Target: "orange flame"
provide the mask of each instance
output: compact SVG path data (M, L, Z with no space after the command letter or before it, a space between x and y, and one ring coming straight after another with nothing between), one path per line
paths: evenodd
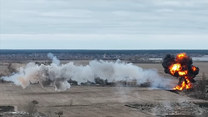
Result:
M186 70L184 71L178 71L178 73L180 76L184 76L187 75L188 71Z
M179 59L179 60L187 57L186 53L181 53L177 55L177 59Z
M182 85L178 85L174 88L172 89L176 90L179 90L188 89L192 88L192 84L191 84L189 79L186 79L186 81L184 81L180 84Z
M187 58L187 57L186 53L181 53L177 55L176 60L177 62L178 60L178 63L172 64L169 68L170 73L173 75L177 74L176 73L180 76L178 77L182 77L185 78L183 82L175 87L175 88L172 89L176 90L180 90L193 88L192 87L192 85L187 75L188 75L188 70L183 70L183 68L181 64L180 65L179 61L185 58ZM197 68L193 66L192 69L194 71L198 70L197 69Z
M170 73L173 75L177 72L181 70L181 64L177 63L172 65L171 65L169 69L170 69Z
M195 71L198 69L194 66L192 66L192 70Z

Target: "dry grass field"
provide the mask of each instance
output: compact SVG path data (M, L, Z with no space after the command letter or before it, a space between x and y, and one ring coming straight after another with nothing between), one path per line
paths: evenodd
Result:
M75 86L68 90L63 92L54 92L54 89L52 87L42 88L38 85L32 85L26 89L22 89L21 87L16 86L12 84L1 84L0 87L1 96L0 97L0 105L9 105L16 106L17 111L22 111L26 110L28 103L34 100L38 101L39 103L37 107L38 111L49 115L49 114L55 117L55 112L63 111L63 117L90 117L94 116L99 117L136 117L149 116L153 116L157 113L153 113L153 109L151 105L155 106L159 104L171 103L180 103L184 101L187 102L208 103L207 101L202 100L198 100L179 95L178 94L163 90L133 87L107 87L85 86ZM141 105L141 108L137 108L133 108L126 105L130 105L132 104ZM149 107L148 110L140 110L144 108ZM162 115L167 113L161 113Z
M63 112L63 116L62 114L61 117L144 117L172 115L179 116L183 115L189 117L190 115L201 116L207 116L206 108L201 108L196 104L205 104L207 107L208 101L204 100L197 99L191 98L179 93L179 94L161 89L155 89L136 87L123 87L115 86L117 87L97 86L73 86L66 91L62 92L55 92L53 87L42 88L39 84L31 85L25 89L24 89L11 83L0 83L0 106L15 106L16 111L26 111L30 102L34 100L38 101L37 107L37 111L47 116L52 117L58 117L57 112ZM146 69L157 69L159 73L163 76L170 77L169 75L165 75L162 68L161 64L141 64L135 64ZM203 72L208 76L208 68L207 70L208 63L204 62L198 62L193 64L200 68L200 73L196 79L200 79ZM8 63L0 63L0 74L5 75L9 74L8 67ZM19 63L12 63L13 67L17 68L25 64ZM89 61L75 61L75 64L87 64Z

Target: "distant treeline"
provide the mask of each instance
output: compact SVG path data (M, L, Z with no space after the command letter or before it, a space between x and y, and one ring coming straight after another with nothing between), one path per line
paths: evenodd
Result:
M0 60L44 60L48 59L47 56L48 53L52 53L60 59L63 60L70 60L68 59L75 60L90 60L95 59L114 60L119 59L124 60L128 60L134 62L139 62L139 61L143 62L148 61L147 58L162 58L167 54L175 54L183 52L187 53L189 56L194 57L199 57L204 55L208 55L208 50L54 50L56 49L48 50L11 50L1 49L0 52Z

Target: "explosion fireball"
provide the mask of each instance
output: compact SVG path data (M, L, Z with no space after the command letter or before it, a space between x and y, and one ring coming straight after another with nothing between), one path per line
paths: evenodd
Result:
M194 79L195 77L199 72L199 68L195 66L192 65L193 63L191 58L185 53L181 53L174 57L174 56L169 54L163 59L163 63L162 64L164 68L165 73L167 73L175 77L179 78L179 82L178 85L173 88L175 90L180 90L189 89L193 87L192 83L196 82L195 81Z

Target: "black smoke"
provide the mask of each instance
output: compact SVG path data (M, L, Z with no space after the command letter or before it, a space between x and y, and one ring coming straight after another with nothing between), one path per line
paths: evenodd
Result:
M185 78L186 76L190 81L192 83L196 82L195 81L194 79L199 72L199 68L192 65L193 63L192 59L188 56L186 56L180 59L176 57L173 55L167 54L163 60L162 65L164 69L164 72L171 75L175 77ZM177 63L181 64L181 68L182 66L181 70L183 71L187 70L188 71L187 75L183 76L180 76L178 72L175 72L175 74L171 74L170 71L170 66L174 64L175 64ZM197 68L195 69L197 70L193 70L193 67Z

